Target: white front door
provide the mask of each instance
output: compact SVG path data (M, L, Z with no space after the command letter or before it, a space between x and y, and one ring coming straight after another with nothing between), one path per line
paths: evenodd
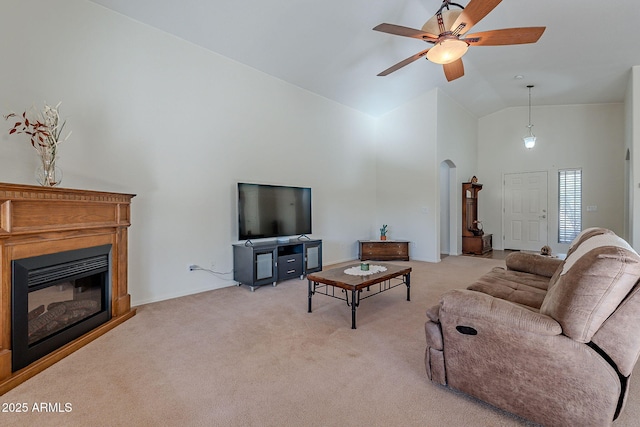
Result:
M504 179L504 213L503 217L504 243L504 249L539 251L543 245L547 245L548 241L547 226L548 222L547 203L547 171L543 172L536 172L505 174Z

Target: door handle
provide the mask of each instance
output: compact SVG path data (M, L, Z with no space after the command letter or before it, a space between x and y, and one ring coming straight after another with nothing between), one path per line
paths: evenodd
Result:
M546 214L545 216L544 214L540 216L541 219L545 219L546 218Z

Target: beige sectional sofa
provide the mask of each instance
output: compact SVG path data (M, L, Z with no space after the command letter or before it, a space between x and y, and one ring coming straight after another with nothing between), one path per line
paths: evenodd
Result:
M574 240L564 260L523 253L513 253L506 258L506 269L496 267L466 289L447 292L442 296L439 304L427 310L425 366L430 381L456 389L525 418L549 426L609 426L624 407L630 377L640 351L640 256L622 239L608 229L592 228L583 232Z

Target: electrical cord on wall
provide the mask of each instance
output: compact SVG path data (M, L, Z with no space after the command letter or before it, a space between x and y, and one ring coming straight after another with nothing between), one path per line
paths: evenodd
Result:
M210 269L204 268L198 265L190 265L189 268L190 271L198 271L196 270L204 271L217 276L221 276L231 274L233 273L233 269L227 272L221 272ZM222 277L222 279L227 280L233 280L231 279Z

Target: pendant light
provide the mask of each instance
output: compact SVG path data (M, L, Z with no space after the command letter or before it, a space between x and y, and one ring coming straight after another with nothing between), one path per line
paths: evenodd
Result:
M529 90L529 105L528 103L529 111L529 125L528 123L529 135L524 137L523 136L523 141L526 148L530 149L534 148L536 142L536 138L532 131L533 126L531 122L531 90L535 85L526 85Z

